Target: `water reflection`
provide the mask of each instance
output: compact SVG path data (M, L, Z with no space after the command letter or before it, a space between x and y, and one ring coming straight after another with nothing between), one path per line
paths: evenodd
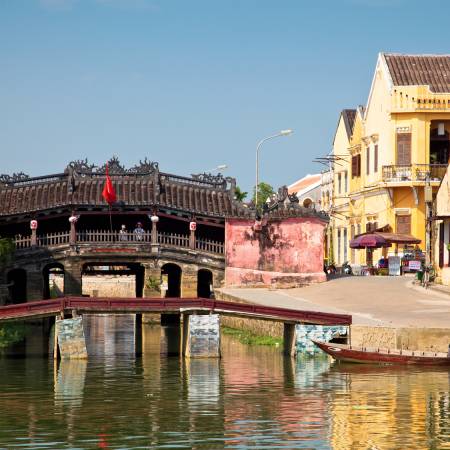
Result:
M240 449L268 448L351 449L408 449L449 448L449 371L440 369L420 369L333 364L326 358L301 358L296 361L282 356L279 348L244 346L224 335L222 341L222 359L191 359L160 356L161 330L158 326L142 326L142 359L134 358L134 316L110 317L90 317L86 322L86 334L91 357L87 360L61 361L58 367L46 359L0 359L1 382L0 387L0 448L145 448Z

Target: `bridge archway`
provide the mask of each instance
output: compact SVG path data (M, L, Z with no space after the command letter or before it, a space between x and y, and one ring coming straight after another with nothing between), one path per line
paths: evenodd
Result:
M200 269L197 274L197 297L210 298L212 293L213 278L213 274L210 270L206 269Z
M23 269L17 268L10 270L7 274L7 281L9 292L9 303L16 304L21 303L25 303L27 300L27 272Z
M105 262L88 262L83 265L82 274L84 278L83 283L83 294L89 295L93 297L101 296L110 297L129 297L134 296L138 298L143 297L145 267L138 263L131 263L111 261ZM129 277L128 281L125 277Z
M45 265L42 272L43 276L43 298L48 299L63 296L64 290L64 266L60 263L52 263Z
M170 263L165 263L161 268L161 275L163 276L163 280L165 283L165 277L167 277L167 288L166 292L165 297L181 297L181 279L182 271L181 267L176 264Z

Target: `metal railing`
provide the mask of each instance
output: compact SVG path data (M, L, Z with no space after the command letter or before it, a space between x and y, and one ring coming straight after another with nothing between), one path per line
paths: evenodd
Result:
M253 304L248 304L208 299L204 298L146 298L97 298L75 297L64 297L57 299L36 301L4 306L0 306L0 321L4 321L37 316L51 316L75 310L80 313L120 313L161 312L176 312L187 309L204 311L208 310L215 313L255 319L266 319L284 322L305 323L327 325L352 325L352 315L291 309Z
M152 244L152 235L151 231L123 233L119 231L99 230L78 230L76 234L76 244L112 244L129 245ZM158 232L155 244L171 247L180 248L191 248L210 253L220 254L224 254L224 244L221 242L202 238L194 240L195 248L191 242L189 235L174 233ZM52 247L62 245L66 245L70 243L70 232L55 232L42 235L38 235L36 239L36 247ZM31 236L25 236L17 235L15 238L16 249L23 249L32 247L32 241Z
M387 182L410 181L425 181L428 179L431 181L440 181L445 175L447 168L447 164L412 164L410 165L395 165L383 166L383 181Z

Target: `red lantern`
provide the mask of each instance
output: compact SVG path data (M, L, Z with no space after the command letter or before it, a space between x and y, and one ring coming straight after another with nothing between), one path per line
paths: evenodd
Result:
M191 221L189 225L190 232L191 231L196 231L197 224L195 223L197 222Z
M31 220L30 223L30 229L32 230L36 230L38 228L38 224L37 220Z

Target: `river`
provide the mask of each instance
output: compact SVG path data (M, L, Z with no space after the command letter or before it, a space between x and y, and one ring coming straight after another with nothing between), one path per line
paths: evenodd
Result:
M33 351L25 358L0 358L0 448L9 449L224 449L431 449L450 448L449 370L334 364L324 357L290 359L282 356L279 347L245 346L230 337L222 336L222 359L186 360L176 357L161 357L159 353L160 327L147 325L143 326L143 354L141 358L134 358L133 316L89 316L86 321L86 333L90 358L86 361L61 361L59 365Z

